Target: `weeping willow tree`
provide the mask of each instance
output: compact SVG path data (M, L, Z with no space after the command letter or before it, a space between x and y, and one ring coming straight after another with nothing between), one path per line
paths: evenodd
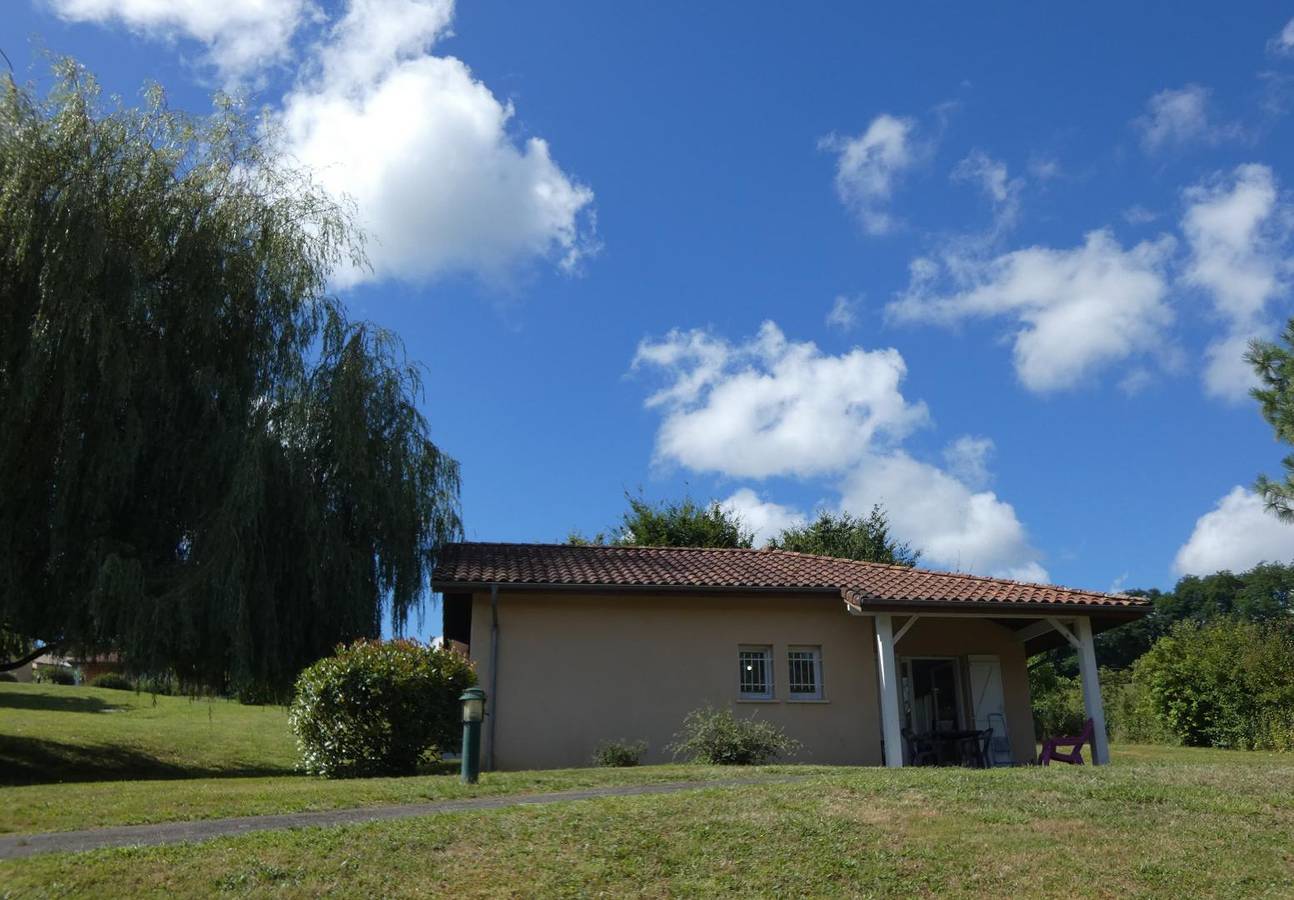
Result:
M386 612L400 629L425 600L436 548L459 534L457 465L436 447L417 407L422 383L394 336L370 325L349 322L326 286L334 266L363 263L363 250L349 212L287 163L236 105L221 101L211 116L193 117L171 110L155 88L136 109L102 99L93 77L66 61L44 96L6 80L0 100L0 635L8 664L45 648L84 653L113 652L138 671L174 671L190 685L284 688L302 667L344 640L377 635Z

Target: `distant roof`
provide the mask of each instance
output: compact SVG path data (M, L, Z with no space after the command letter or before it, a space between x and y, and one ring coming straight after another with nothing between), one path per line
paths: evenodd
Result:
M465 542L444 546L431 579L436 590L445 591L490 585L563 588L653 588L683 590L783 590L797 592L835 592L854 607L934 606L1049 607L1081 608L1134 615L1149 611L1151 603L1143 598L980 576L935 571L776 550L595 546L581 545Z

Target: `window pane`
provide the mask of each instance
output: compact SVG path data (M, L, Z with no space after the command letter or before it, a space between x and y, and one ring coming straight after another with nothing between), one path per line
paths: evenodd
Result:
M820 649L815 647L802 647L788 649L789 692L794 697L819 699L821 695L821 658Z
M771 648L741 648L739 652L739 690L741 695L752 697L771 697Z

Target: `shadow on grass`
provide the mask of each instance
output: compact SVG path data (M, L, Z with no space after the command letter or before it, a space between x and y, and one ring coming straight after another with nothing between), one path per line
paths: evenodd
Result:
M5 692L0 694L0 709L6 708L64 713L72 712L89 713L101 713L115 710L120 708L97 697L75 696L65 696L43 693L17 693Z
M294 769L283 767L210 767L177 765L137 750L113 745L82 746L45 739L0 735L0 785L12 786L49 783L151 779L177 779L223 777L281 776L295 774Z

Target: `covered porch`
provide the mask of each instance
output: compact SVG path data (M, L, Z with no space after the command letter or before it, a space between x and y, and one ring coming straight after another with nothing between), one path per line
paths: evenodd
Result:
M877 607L846 601L848 613L873 619L882 753L885 766L926 765L968 765L982 767L1031 763L1035 758L1033 723L1028 693L1027 657L1058 646L1073 646L1078 658L1086 714L1093 724L1091 761L1099 766L1110 762L1093 636L1130 618L1107 611L1050 610L1029 612L951 610L937 607L917 611Z

